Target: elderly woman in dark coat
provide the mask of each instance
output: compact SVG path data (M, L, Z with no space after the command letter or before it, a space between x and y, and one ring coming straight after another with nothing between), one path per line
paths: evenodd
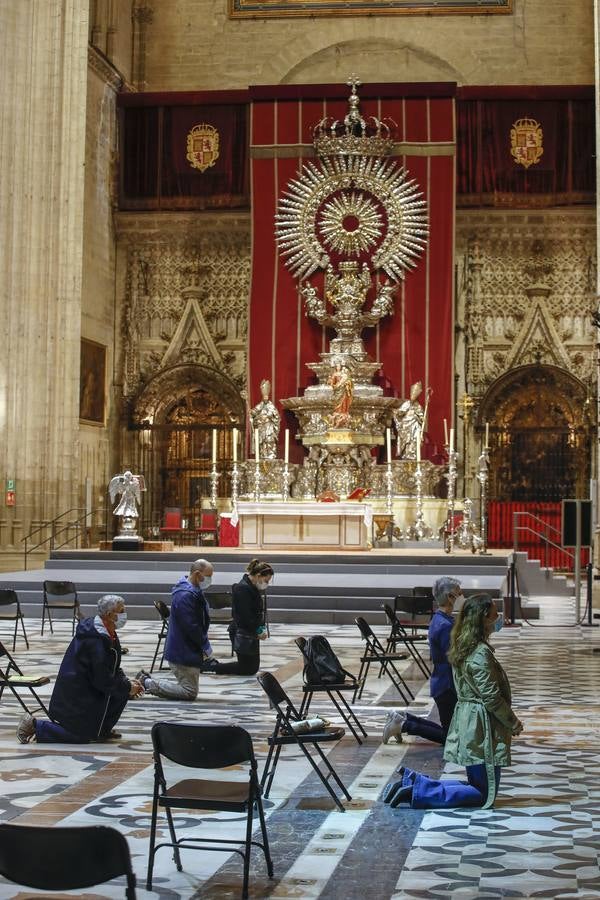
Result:
M394 807L405 800L415 808L489 807L493 804L500 781L500 768L511 764L510 752L512 737L521 733L523 725L511 708L511 693L509 681L488 640L499 620L496 604L489 595L479 594L467 598L457 618L451 637L449 660L452 666L457 696L457 702L444 749L444 760L465 765L467 782L451 779L435 780L406 768L400 769L401 778L387 786L384 799Z
M249 564L243 579L232 587L232 622L230 626L232 645L237 657L237 663L217 663L209 670L217 674L252 675L259 671L260 663L259 641L264 633L264 608L263 593L273 576L274 572L270 564L254 558Z
M129 698L142 694L144 689L137 681L128 679L121 669L121 646L116 631L126 622L125 603L121 596L108 594L98 600L98 614L79 623L61 664L49 705L51 721L26 715L22 717L17 732L18 740L24 744L34 738L39 742L82 743L121 737L113 730Z

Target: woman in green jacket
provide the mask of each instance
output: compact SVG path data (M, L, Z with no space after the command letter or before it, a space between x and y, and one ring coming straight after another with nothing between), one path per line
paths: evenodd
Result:
M499 785L501 767L511 765L510 752L512 737L521 733L523 725L511 708L511 694L509 682L489 643L490 634L498 628L500 621L496 605L489 595L477 594L466 599L452 631L448 657L451 663L457 695L457 702L444 749L445 760L466 766L467 781L435 780L407 768L400 769L401 779L387 785L383 799L395 807L401 802L410 802L413 808L489 807L493 804Z

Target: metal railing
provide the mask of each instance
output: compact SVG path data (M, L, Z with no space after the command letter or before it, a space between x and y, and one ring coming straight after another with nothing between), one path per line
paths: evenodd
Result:
M519 551L519 532L525 532L535 537L539 541L543 543L544 568L549 569L548 560L549 549L552 548L567 557L569 562L566 568L570 571L574 569L575 554L568 550L561 544L554 541L548 536L548 532L553 532L560 539L562 536L560 531L549 523L537 516L529 512L523 511L513 512L513 543L515 551ZM545 531L537 530L529 525L523 525L519 524L519 517L525 516L544 527Z
M90 525L89 521L94 521L97 515L97 511L90 511L80 507L73 507L50 520L42 523L31 530L21 541L24 545L24 570L28 569L28 558L31 553L44 548L50 551L74 544L74 549L80 549L80 542L84 539L87 546L92 545L92 532L108 532L108 520L102 525ZM31 541L45 531L45 536L32 545ZM80 513L77 517L69 519L65 521L65 517L72 516L73 513Z

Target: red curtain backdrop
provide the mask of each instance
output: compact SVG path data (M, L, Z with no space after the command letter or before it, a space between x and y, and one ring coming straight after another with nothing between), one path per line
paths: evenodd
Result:
M455 134L454 85L401 85L361 86L361 113L392 118L398 125L397 140L407 144L407 155L398 159L418 183L428 204L430 234L427 249L399 289L394 316L386 318L377 329L365 331L367 352L382 363L380 381L386 394L406 398L411 384L418 380L433 390L427 427L432 444L443 444L443 419L451 420L453 385L453 260L455 189ZM325 85L250 88L251 104L252 279L249 318L249 377L250 405L258 402L260 380L270 378L274 402L300 394L315 378L305 366L329 346L323 329L305 315L297 284L278 255L273 228L278 199L302 166L303 145L312 145L314 125L324 116L343 118L347 111L348 88ZM296 431L296 419L286 413L283 426ZM290 447L290 458L301 461L302 449Z
M514 514L518 512L531 514L518 517L517 522L519 526L516 543L519 550L527 553L530 559L539 560L543 567L572 570L574 565L572 557L568 553L552 547L532 532L545 533L548 539L556 544L561 544L562 506L561 502L549 503L496 501L490 501L488 508L488 546L496 548L515 548L514 531ZM586 565L588 561L588 550L582 549L581 565ZM574 553L573 548L569 548L569 553ZM546 527L537 520L542 520Z
M571 87L572 96L565 96L565 90L550 87L529 92L522 88L506 89L462 88L457 102L458 138L457 173L458 206L481 206L526 207L561 204L592 203L595 199L595 137L593 88ZM526 168L511 156L511 128L516 121L523 118L536 120L541 126L543 133L543 153L538 162Z

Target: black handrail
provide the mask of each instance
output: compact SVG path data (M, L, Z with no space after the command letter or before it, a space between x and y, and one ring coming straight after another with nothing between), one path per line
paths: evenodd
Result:
M89 511L81 507L73 507L60 514L53 519L43 523L30 531L21 541L24 545L24 571L28 566L28 555L33 552L48 544L51 551L65 546L75 540L75 548L79 548L80 535L87 529L81 527L87 520L98 513L94 510ZM37 533L50 527L50 534L33 546L28 546L29 540ZM62 524L61 528L56 527L63 518L74 512L82 513L79 517ZM75 537L70 536L60 543L56 543L57 537L65 532L70 532L75 528Z

